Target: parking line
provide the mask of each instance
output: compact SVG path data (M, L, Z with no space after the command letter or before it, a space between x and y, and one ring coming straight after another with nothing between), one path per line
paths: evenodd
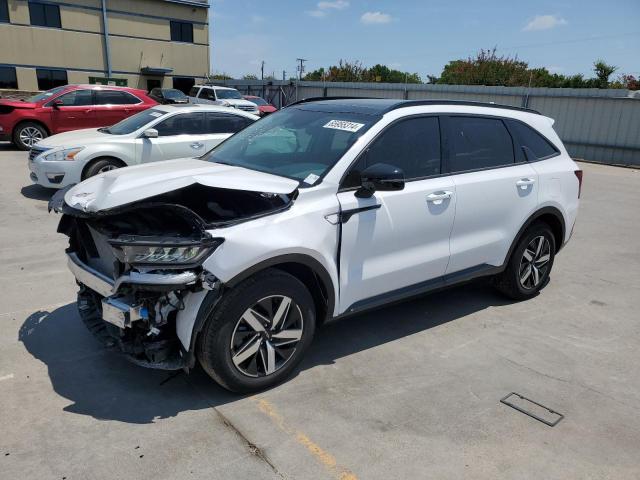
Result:
M6 375L0 377L0 381L2 381L12 379L14 378L14 373Z
M338 465L336 458L331 454L323 449L309 438L306 434L296 429L287 423L282 415L276 411L275 407L266 400L258 397L254 397L250 399L256 403L260 411L268 416L280 430L290 436L298 443L306 448L337 480L358 480L356 475L346 468L342 466Z

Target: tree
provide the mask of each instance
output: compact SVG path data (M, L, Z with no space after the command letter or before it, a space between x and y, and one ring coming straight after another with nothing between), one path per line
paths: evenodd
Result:
M370 68L366 68L360 61L349 62L349 61L340 60L337 66L331 66L327 69L321 68L308 73L303 80L316 81L339 82L371 82L394 83L421 83L421 79L417 73L404 72L390 68L384 65L378 64Z
M214 73L211 77L211 79L216 80L227 80L232 79L234 78L225 73Z
M600 59L593 63L593 70L596 74L597 78L600 83L600 88L607 88L609 81L609 77L619 68L612 65L607 64L604 60Z
M257 75L251 74L245 74L242 78L245 80L257 80Z

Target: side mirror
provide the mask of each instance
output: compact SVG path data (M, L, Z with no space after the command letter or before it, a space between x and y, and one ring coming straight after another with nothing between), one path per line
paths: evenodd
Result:
M65 103L61 100L54 100L52 103L52 107L55 109L60 109L58 108L64 104Z
M404 189L405 184L404 173L401 169L392 165L381 163L377 163L367 168L361 172L361 187L356 191L355 196L361 198L368 198L372 196L375 191L395 191Z
M147 138L157 138L159 134L158 133L157 129L151 128L144 130L142 134L142 137Z

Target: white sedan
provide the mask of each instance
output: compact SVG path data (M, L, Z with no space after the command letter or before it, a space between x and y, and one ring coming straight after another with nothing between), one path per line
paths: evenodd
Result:
M156 106L132 116L110 127L72 131L48 137L32 147L29 156L30 176L33 182L49 188L60 188L79 182L97 174L117 168L151 162L200 156L230 136L259 119L259 117L242 111L214 105L180 105L176 106Z

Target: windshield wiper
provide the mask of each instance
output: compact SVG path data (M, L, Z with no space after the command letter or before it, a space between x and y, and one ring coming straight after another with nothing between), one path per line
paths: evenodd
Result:
M108 127L100 127L102 128L98 128L98 131L102 133L112 134Z

